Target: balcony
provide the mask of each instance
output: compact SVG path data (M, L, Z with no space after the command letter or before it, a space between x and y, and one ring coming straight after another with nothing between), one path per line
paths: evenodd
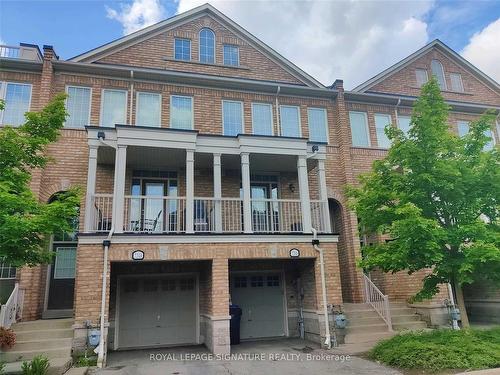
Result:
M115 233L150 235L201 234L290 234L311 233L313 228L320 233L331 233L330 226L323 155L319 151L312 152L306 140L300 139L291 140L249 136L234 137L203 136L193 132L179 132L168 129L143 130L120 127L105 130L104 139L96 142L97 131L102 138L103 129L89 129L89 168L85 223L85 233L107 233L113 228ZM122 130L126 130L126 137L121 137ZM97 176L109 176L101 179Z
M37 46L21 43L20 46L0 45L0 58L6 58L28 60L42 62L42 57L40 51Z

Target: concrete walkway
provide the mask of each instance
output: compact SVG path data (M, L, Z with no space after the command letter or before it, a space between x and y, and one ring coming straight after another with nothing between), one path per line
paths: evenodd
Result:
M101 375L153 375L157 374L196 375L228 374L243 375L276 375L280 374L293 375L313 374L318 375L400 375L400 372L360 358L320 349L316 344L296 339L283 339L277 340L246 343L234 346L230 357L213 357L204 346L177 348L152 349L117 352L108 354L108 368L92 372Z

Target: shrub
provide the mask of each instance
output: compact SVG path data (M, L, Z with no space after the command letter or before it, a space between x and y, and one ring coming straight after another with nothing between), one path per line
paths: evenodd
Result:
M5 362L0 362L0 375L2 375L6 372L4 370L5 366Z
M16 336L13 330L11 329L7 329L3 327L0 327L0 348L4 349L13 347L16 341Z
M22 367L22 371L23 375L46 375L50 366L49 359L41 355L37 355L29 362L23 362Z
M477 330L469 329L457 331L445 329L426 332L419 332L403 333L381 342L368 355L373 359L398 368L425 370L431 372L435 372L450 369L464 370L500 367L500 327L488 330Z
M94 356L85 357L87 356L81 356L77 357L75 363L75 367L89 367L96 366L97 364L97 356L93 355Z

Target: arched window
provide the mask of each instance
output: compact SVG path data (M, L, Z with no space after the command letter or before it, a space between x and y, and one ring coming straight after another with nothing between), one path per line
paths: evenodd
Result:
M199 58L200 62L207 63L215 63L215 35L212 30L207 28L203 28L199 34Z
M438 60L432 60L431 64L432 74L437 77L436 78L441 89L442 90L446 90L446 84L443 66L442 65Z

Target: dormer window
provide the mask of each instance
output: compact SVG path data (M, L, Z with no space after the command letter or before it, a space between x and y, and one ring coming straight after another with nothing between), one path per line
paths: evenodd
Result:
M428 80L428 76L427 71L426 69L416 69L415 72L416 76L417 86L420 87L425 84Z
M214 64L215 62L215 34L211 29L207 28L203 28L199 34L199 61L203 63L207 63Z
M175 38L174 43L174 56L176 60L190 61L191 59L191 42L189 39Z
M451 88L453 91L460 92L464 92L464 89L461 74L457 73L450 73Z
M431 64L432 74L435 76L437 80L441 90L446 90L446 84L443 66L442 65L439 60L432 60Z

